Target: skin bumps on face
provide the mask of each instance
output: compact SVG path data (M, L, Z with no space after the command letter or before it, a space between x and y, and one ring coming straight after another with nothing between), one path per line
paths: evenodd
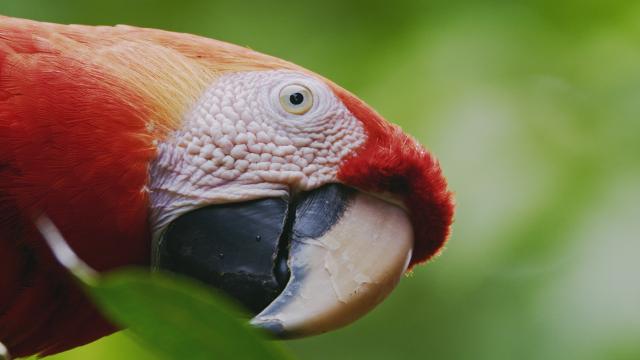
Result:
M290 188L300 191L312 189L335 181L339 166L343 159L367 139L361 124L344 106L325 83L309 75L293 71L279 70L242 72L223 75L205 91L194 107L186 116L182 127L158 145L158 159L152 163L150 188L153 226L158 231L178 215L205 204L250 200L254 198L283 195L282 190ZM297 86L309 90L311 107L302 114L291 113L281 102L282 91Z

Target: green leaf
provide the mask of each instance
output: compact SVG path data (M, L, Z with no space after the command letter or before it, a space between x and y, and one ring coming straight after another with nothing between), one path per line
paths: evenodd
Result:
M167 359L254 359L267 360L288 358L280 347L272 342L267 342L256 329L250 327L246 321L241 320L243 313L222 297L215 295L211 288L207 288L193 280L168 273L153 273L146 269L122 270L104 274L100 274L90 267L76 255L57 228L47 216L41 216L36 221L36 225L59 262L84 285L88 292L109 319L128 329L151 349Z
M105 314L116 323L127 328L148 347L166 359L287 359L291 358L276 343L267 341L258 331L252 328L242 319L247 317L221 297L194 281L169 274L130 269L106 274L85 283L88 291Z

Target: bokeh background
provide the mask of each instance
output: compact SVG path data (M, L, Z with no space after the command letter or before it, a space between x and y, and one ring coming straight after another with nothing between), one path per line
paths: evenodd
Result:
M0 14L64 23L105 24L123 23L199 34L239 44L298 63L328 77L351 90L428 146L439 158L457 198L457 214L452 237L443 255L407 276L390 298L364 319L344 329L326 335L284 343L298 359L640 359L640 2L579 0L479 1L246 1L181 0L173 1L1 0ZM90 359L154 359L125 335L120 334L52 358L59 360Z

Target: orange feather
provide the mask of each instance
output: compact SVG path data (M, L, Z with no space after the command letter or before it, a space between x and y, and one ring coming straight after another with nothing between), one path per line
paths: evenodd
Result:
M53 220L79 255L93 267L101 271L131 264L147 265L149 261L148 197L145 189L148 165L155 155L155 142L180 125L182 115L209 83L224 71L279 68L297 68L292 64L236 46L190 35L124 26L111 27L67 26L0 17L0 338L17 357L35 353L50 354L91 341L115 330L97 312L55 262L32 225L34 217L44 212Z

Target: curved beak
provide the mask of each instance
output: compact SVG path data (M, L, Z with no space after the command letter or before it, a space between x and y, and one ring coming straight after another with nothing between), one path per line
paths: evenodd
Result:
M250 322L278 337L290 338L322 333L345 325L363 316L385 298L394 288L409 264L413 247L413 230L406 211L397 206L372 196L338 184L331 184L289 199L277 198L257 200L244 203L209 206L184 215L169 225L158 243L160 257L157 265L161 268L194 277L221 290L237 300L256 315Z

